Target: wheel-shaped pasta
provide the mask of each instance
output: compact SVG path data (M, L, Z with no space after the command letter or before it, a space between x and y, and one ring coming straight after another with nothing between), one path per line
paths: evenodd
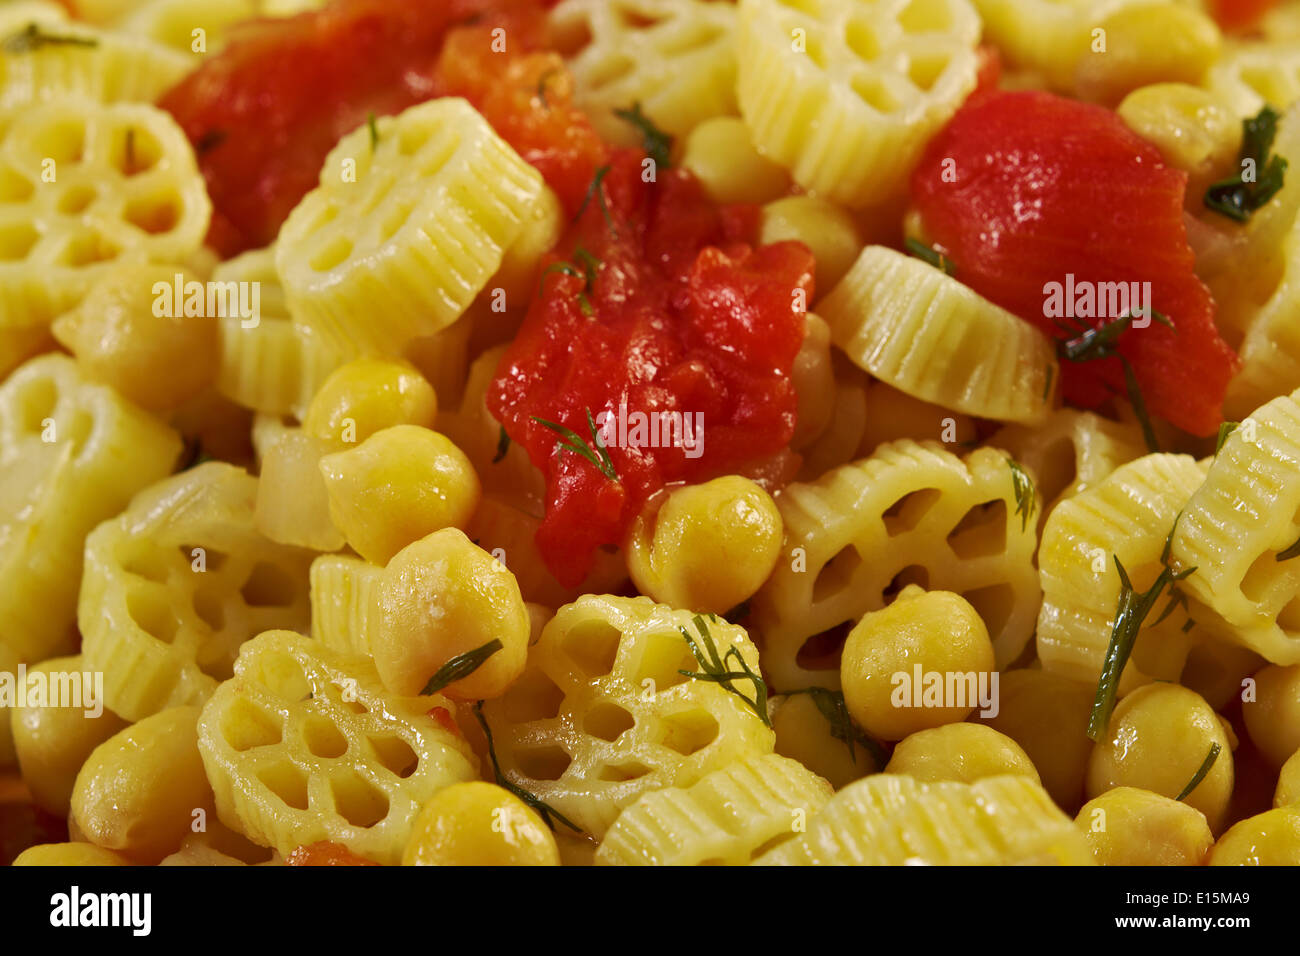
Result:
M209 225L211 206L189 142L170 116L150 105L122 103L104 105L75 99L50 100L15 112L0 133L0 327L43 325L77 303L91 283L116 261L139 258L155 261L184 261L198 250Z
M716 618L694 620L691 612L674 610L645 598L587 595L557 611L530 652L526 671L501 698L485 702L483 713L493 731L501 767L506 776L569 818L593 838L601 839L620 811L646 792L671 786L688 787L709 772L746 757L772 752L775 736L749 702L760 697L748 678L732 681L733 694L719 683L685 676L679 671L703 671L683 632L700 644L700 622L715 643L719 657L739 655L749 669L757 671L759 655L743 629ZM727 660L728 670L740 667Z
M1243 43L1232 46L1207 73L1203 83L1212 93L1226 98L1240 118L1256 115L1263 106L1268 105L1281 111L1300 99L1300 38L1289 42L1269 43Z
M120 29L129 34L145 37L158 44L185 54L208 54L217 52L224 44L228 29L240 22L263 14L261 0L145 0L120 21Z
M989 777L970 784L947 782L925 784L905 775L877 774L841 789L801 833L754 861L761 865L1092 865L1092 855L1080 832L1036 782L1022 775Z
M1061 502L1048 517L1038 557L1044 599L1038 618L1037 651L1044 670L1094 685L1103 670L1122 584L1114 560L1121 561L1136 591L1146 590L1160 573L1162 555L1169 534L1181 510L1204 479L1204 468L1186 455L1150 454L1120 467L1098 485ZM1176 612L1157 625L1158 613L1150 615L1134 646L1118 687L1120 695L1152 679L1176 680L1182 672L1194 635L1183 630L1188 615Z
M741 0L737 53L739 64L737 89L740 109L760 151L789 168L795 181L812 193L852 207L868 206L894 196L931 135L942 126L976 85L979 20L968 0Z
M121 511L136 492L169 474L182 448L178 434L123 400L110 388L85 381L71 358L61 354L37 357L19 368L0 387L0 573L6 583L0 591L0 640L20 662L35 663L71 649L85 536L98 524Z
M1241 369L1231 381L1225 401L1225 414L1242 419L1275 396L1288 394L1300 387L1300 314L1297 304L1300 293L1300 228L1294 227L1281 243L1285 264L1281 281L1269 299L1252 317L1240 349ZM1300 195L1300 187L1295 187L1296 195Z
M77 610L87 668L103 672L105 704L128 720L138 720L167 707L204 702L220 682L228 678L240 645L265 629L308 627L308 577L311 552L273 543L259 535L253 526L257 480L238 467L209 461L143 491L119 517L100 526L86 539L86 570Z
M1033 488L1017 490L1016 474L1004 453L986 447L962 460L936 444L905 440L883 445L870 458L837 468L815 482L790 484L777 499L786 531L783 551L775 572L755 598L754 627L764 649L763 665L779 692L815 685L839 689L842 639L830 640L846 624L851 628L865 613L884 607L893 592L908 583L962 594L984 618L1000 669L1015 661L1032 634L1040 593L1033 557L1037 542L1036 527L1023 512L1032 505Z
M853 362L873 376L914 397L964 413L1001 421L1032 422L1041 420L1051 411L1052 388L1057 380L1057 360L1051 342L1038 330L925 262L881 246L867 246L843 280L819 304L819 312L830 325L833 341Z
M332 338L368 351L394 352L416 337L430 335L455 322L499 268L506 252L523 231L543 195L542 177L510 148L466 101L442 97L410 108L396 117L380 119L345 136L325 159L319 185L289 215L276 242L276 263L293 317Z
M290 632L273 631L245 643L234 665L234 676L219 687L204 707L199 722L199 746L222 822L256 842L287 855L299 846L326 840L340 843L359 856L384 864L397 865L421 805L444 786L477 778L477 761L463 737L451 728L456 706L443 696L400 698L385 691L368 659L339 655L315 641ZM446 725L429 712L440 708L446 713Z
M830 800L833 792L830 784L795 760L771 754L745 759L711 773L687 788L672 787L646 794L622 812L610 828L595 855L596 865L743 865L792 836Z
M1172 566L1177 570L1194 567L1198 569L1180 585L1191 598L1191 616L1213 634L1252 649L1274 664L1300 664L1300 559L1296 543L1300 538L1300 393L1278 397L1255 411L1228 437L1210 467L1205 482L1189 500L1172 542Z
M614 110L629 110L639 102L645 115L660 129L674 136L684 136L700 123L713 117L733 115L736 110L735 6L724 0L563 0L549 16L557 48L565 55L575 82L575 104L590 116L594 128L608 141L630 146L641 142L637 129L616 116Z

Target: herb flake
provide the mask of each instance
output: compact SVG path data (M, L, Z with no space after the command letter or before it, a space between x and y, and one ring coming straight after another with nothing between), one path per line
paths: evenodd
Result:
M1276 561L1280 562L1290 560L1300 556L1300 538L1297 541L1287 548L1277 553L1275 557Z
M504 459L512 442L503 425L499 426L499 433L496 452L491 461L492 465L498 463Z
M1221 745L1215 741L1211 746L1206 757L1192 778L1175 799L1181 801L1188 797L1207 776L1221 751Z
M679 670L679 674L698 680L716 683L728 692L738 697L753 710L766 727L772 727L767 711L767 686L759 673L752 669L735 646L729 647L726 653L720 656L716 645L703 615L696 614L692 619L699 636L699 642L694 638L686 627L679 627L680 632L688 644L702 670L698 672ZM748 697L733 683L738 680L748 680L752 682L754 694L752 698ZM734 658L740 670L728 670L727 662ZM707 616L716 623L718 618L711 614Z
M450 659L435 673L421 693L425 696L439 693L449 685L470 675L504 646L499 639L494 639L479 647Z
M1214 183L1206 191L1203 201L1207 208L1239 223L1246 223L1253 213L1268 203L1283 187L1289 160L1277 155L1269 156L1276 134L1279 115L1266 104L1256 116L1243 120L1243 134L1238 160L1242 168L1236 175ZM1254 172L1251 182L1245 179L1248 168Z
M1220 453L1228 437L1239 427L1240 423L1236 422L1222 422L1219 428L1216 444L1215 451L1216 456Z
M597 200L607 227L613 235L618 236L612 218L605 199L603 187L603 181L610 172L612 167L607 164L597 169L573 221L577 222L581 220L593 198Z
M944 254L914 238L907 238L904 244L908 252L915 257L921 259L950 276L956 276L956 267L952 260Z
M614 115L633 126L640 132L642 139L642 148L659 169L670 169L670 155L673 142L673 137L657 128L650 118L644 114L640 101L634 103L632 109L614 109Z
M92 48L99 46L99 40L93 37L47 33L35 22L30 22L25 29L6 38L0 46L0 51L11 54L20 54L34 52L49 46L69 46Z
M493 767L495 782L504 789L512 793L541 816L548 828L554 831L555 827L552 817L562 823L574 832L582 832L581 828L555 809L530 792L515 784L502 772L495 749L493 734L483 712L483 700L474 703L473 710L477 721L485 734L490 761Z
M558 444L560 448L577 454L591 462L604 476L613 481L620 481L617 472L597 429L590 408L586 410L586 417L592 437L591 445L578 434L565 426L533 416L532 420L561 436L561 440Z
M1027 530L1028 524L1035 512L1037 500L1036 489L1033 479L1029 475L1017 461L1008 456L1007 461L1011 471L1014 497L1017 505L1015 514L1022 517L1022 531Z
M848 711L843 692L816 686L790 691L788 696L807 694L829 724L832 737L845 743L852 759L856 765L856 743L870 754L878 769L883 770L888 760L883 748L854 722Z

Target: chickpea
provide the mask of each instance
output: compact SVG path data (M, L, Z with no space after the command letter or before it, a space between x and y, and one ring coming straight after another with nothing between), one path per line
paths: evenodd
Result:
M864 243L854 219L843 209L825 200L807 196L791 196L766 203L761 212L760 241L765 244L791 240L802 242L811 250L816 261L815 286L819 296L826 294L844 277L861 253Z
M331 449L340 450L365 440L381 430L403 424L432 428L437 414L437 400L433 387L414 367L405 362L389 359L362 358L347 363L334 371L323 383L308 407L303 424L306 433L327 442Z
M886 768L885 773L904 774L922 782L950 781L972 783L982 778L1012 774L1030 777L1036 784L1041 782L1037 771L1024 750L1013 740L982 724L972 723L954 723L915 732L899 742Z
M1300 748L1300 665L1282 666L1269 664L1255 674L1255 700L1242 703L1242 714L1250 739L1272 767L1279 768Z
M1131 787L1117 787L1084 804L1076 819L1099 864L1120 866L1201 865L1214 841L1204 814L1189 805L1149 791Z
M830 724L810 694L794 694L774 700L773 729L775 733L775 752L798 761L810 770L827 780L837 790L857 779L880 770L870 753L855 741L851 750L845 741L832 736Z
M1300 866L1300 806L1295 805L1273 809L1241 821L1228 830L1211 849L1207 862L1210 866L1239 865L1270 866Z
M1280 771L1274 797L1274 807L1300 805L1300 749L1283 765Z
M403 856L403 866L559 866L560 858L555 839L538 814L510 792L493 784L474 781L454 784L441 790L426 803L416 820Z
M783 195L790 189L789 175L783 167L762 156L753 144L749 131L743 120L733 117L717 117L699 124L686 139L681 165L692 172L701 183L709 197L716 202L726 204L738 203L759 204Z
M119 853L85 842L60 843L40 844L27 848L14 859L12 866L48 866L52 867L87 866L130 866L133 862Z

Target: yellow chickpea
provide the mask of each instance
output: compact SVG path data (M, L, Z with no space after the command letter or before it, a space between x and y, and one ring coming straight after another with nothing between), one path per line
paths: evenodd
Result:
M666 498L656 514L643 513L632 526L625 551L629 574L639 589L657 601L681 609L722 614L753 595L771 573L779 557L783 532L781 517L770 495L754 482L739 476L725 476L706 483L675 488Z
M56 339L73 354L88 378L110 385L137 405L153 410L172 409L203 392L215 377L218 358L218 328L214 317L158 316L155 311L155 284L173 287L178 273L185 283L195 278L180 266L143 263L117 266L100 280L76 309L56 319L51 328Z
M922 782L949 781L971 783L983 778L1010 774L1030 777L1036 784L1041 782L1037 771L1025 751L1013 740L982 724L968 723L955 723L915 732L898 743L886 768L885 773L908 775Z
M1279 774L1274 797L1274 807L1300 805L1300 749L1283 765Z
M405 547L389 563L381 577L379 591L380 621L371 638L371 650L381 679L390 690L404 696L419 694L438 670L450 660L498 639L503 645L470 674L444 688L447 695L467 701L500 696L524 669L532 621L513 573L456 529L443 529Z
M855 741L851 750L846 742L833 736L830 723L810 694L801 693L774 699L774 713L772 717L776 753L796 760L826 780L837 790L851 782L880 770L870 753Z
M52 867L87 866L130 866L133 862L119 853L85 842L60 843L40 844L27 848L14 859L12 866L48 866Z
M1241 821L1229 829L1211 849L1207 862L1210 866L1241 865L1268 866L1300 866L1300 805L1273 809Z
M198 749L196 727L199 707L179 707L160 712L124 729L93 750L77 775L72 798L71 821L87 841L118 852L136 862L152 864L178 849L183 838L191 831L198 809L208 818L213 814L213 797Z
M364 559L382 566L407 544L446 527L464 527L472 516L481 495L479 480L469 460L449 439L439 433L414 425L399 425L375 433L356 448L324 456L319 464L326 482L331 520Z
M915 706L910 686L918 665L923 675L974 674L976 681L988 681L995 667L994 652L985 624L973 607L959 595L941 591L929 592L910 584L888 607L866 614L848 635L841 662L842 688L850 714L872 736L886 740L899 740L917 731L965 720L979 701L942 702L948 706Z
M1090 754L1085 786L1090 799L1118 786L1132 786L1175 799L1190 782L1216 743L1220 751L1206 776L1184 800L1204 814L1213 832L1221 831L1234 785L1234 769L1230 739L1219 717L1199 695L1177 684L1155 683L1138 688L1122 699L1113 711L1107 732Z
M1192 866L1201 864L1214 841L1204 814L1189 805L1149 791L1130 787L1117 787L1086 803L1075 819L1099 864L1118 866Z
M95 748L128 725L126 721L101 706L92 707L83 697L84 707L14 707L10 714L17 761L36 805L58 816L66 816L70 810L73 787L80 768ZM81 674L82 666L81 656L51 659L28 669L29 680L33 674L44 674L47 681L60 679L57 675ZM98 716L88 715L97 710Z
M381 430L403 424L432 428L437 414L437 400L433 387L414 367L405 362L389 359L361 358L348 363L335 370L322 384L308 407L303 424L305 432L328 443L332 449L342 449L364 441Z
M415 822L403 856L403 866L559 866L560 858L555 839L539 815L513 794L498 785L475 781L455 784L442 789L425 804Z
M1300 747L1300 665L1287 666L1269 665L1255 673L1255 700L1242 703L1242 712L1247 731L1252 741L1273 768L1280 768Z
M1076 94L1082 98L1112 104L1132 90L1159 81L1175 81L1196 84L1218 56L1222 40L1217 26L1208 15L1171 1L1125 6L1098 23L1108 41L1104 54L1089 51L1083 54L1075 70L1074 85Z
M706 192L714 202L759 204L782 195L790 189L790 177L784 168L762 156L754 146L747 127L741 119L732 117L717 117L699 124L686 139L681 165L692 172L700 181Z
M973 441L977 436L974 419L911 396L883 382L875 381L867 388L867 417L860 446L861 453L868 454L883 443L904 438L928 439L938 441L962 443Z
M791 240L802 242L813 252L815 260L815 288L819 298L829 292L849 270L862 250L864 243L856 222L846 211L828 201L808 196L791 196L767 203L761 210L760 241L765 244Z
M1093 742L1087 737L1087 725L1095 695L1095 688L1058 675L1038 670L1021 669L1000 674L998 712L980 720L1020 744L1039 772L1044 786L1055 801L1068 812L1076 810L1082 802L1084 779Z

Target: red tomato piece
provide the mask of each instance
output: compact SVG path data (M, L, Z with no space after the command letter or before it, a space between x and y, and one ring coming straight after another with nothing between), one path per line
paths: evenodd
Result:
M968 102L930 144L912 179L913 198L930 239L955 262L958 280L1053 336L1067 337L1045 310L1048 283L1099 283L1151 282L1151 306L1168 317L1175 329L1156 323L1124 332L1118 349L1132 364L1149 411L1196 435L1213 434L1222 419L1222 400L1238 360L1215 329L1213 297L1196 275L1182 215L1187 175L1165 165L1157 148L1132 133L1111 110L1036 92L999 92ZM1114 393L1124 394L1124 375L1118 358L1062 365L1062 390L1068 402L1094 408ZM1084 319L1098 327L1106 318Z
M1244 30L1253 26L1270 10L1277 5L1277 0L1211 0L1211 13L1222 28L1229 30Z
M576 585L588 570L597 547L620 544L628 526L651 495L670 482L704 480L785 448L794 429L796 401L789 373L802 339L804 303L812 298L813 258L804 245L786 242L753 250L755 210L718 209L687 172L660 169L657 183L642 182L642 153L623 149L614 156L574 230L559 247L568 251L567 265L555 256L517 338L507 349L487 397L489 409L547 476L547 511L536 540L551 571L566 586ZM612 480L585 457L560 448L558 435L533 418L564 425L594 447L587 411L595 418L611 412L627 426L611 425L608 453L619 480ZM635 434L638 413L662 427L665 412L702 425L702 434L674 447L656 439L657 429Z
M330 841L319 841L314 843L297 847L286 859L286 864L290 866L375 866L380 865L353 853L342 844Z

